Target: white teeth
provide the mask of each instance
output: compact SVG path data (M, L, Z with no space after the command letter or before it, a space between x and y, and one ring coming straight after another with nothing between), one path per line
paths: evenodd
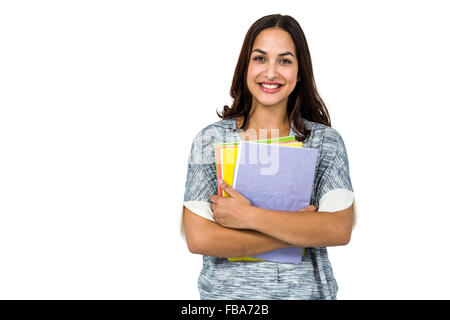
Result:
M261 83L261 86L265 88L272 89L278 88L280 85L272 85Z

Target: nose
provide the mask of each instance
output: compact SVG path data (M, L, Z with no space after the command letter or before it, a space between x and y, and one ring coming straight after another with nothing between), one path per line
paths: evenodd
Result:
M267 68L265 72L265 75L268 80L272 80L278 77L278 74L277 67L276 63L272 61L273 62L269 63L266 64Z

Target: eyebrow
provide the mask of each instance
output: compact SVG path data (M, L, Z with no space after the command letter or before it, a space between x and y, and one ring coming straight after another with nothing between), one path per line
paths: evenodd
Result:
M295 55L289 51L287 51L282 53L281 53L277 56L283 56L290 55L294 57L295 59ZM262 54L266 54L268 53L260 49L255 49L250 53L257 52L258 52Z

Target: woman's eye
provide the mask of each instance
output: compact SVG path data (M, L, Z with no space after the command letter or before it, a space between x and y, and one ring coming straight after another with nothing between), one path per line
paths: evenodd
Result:
M255 61L256 61L260 62L265 60L266 59L262 56L257 56L252 59ZM279 61L283 64L291 64L292 62L288 59L282 59Z

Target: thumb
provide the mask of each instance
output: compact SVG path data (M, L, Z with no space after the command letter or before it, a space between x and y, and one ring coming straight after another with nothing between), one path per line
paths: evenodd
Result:
M234 197L238 197L242 195L237 191L235 190L225 182L223 180L219 180L219 183L221 187L229 196Z

